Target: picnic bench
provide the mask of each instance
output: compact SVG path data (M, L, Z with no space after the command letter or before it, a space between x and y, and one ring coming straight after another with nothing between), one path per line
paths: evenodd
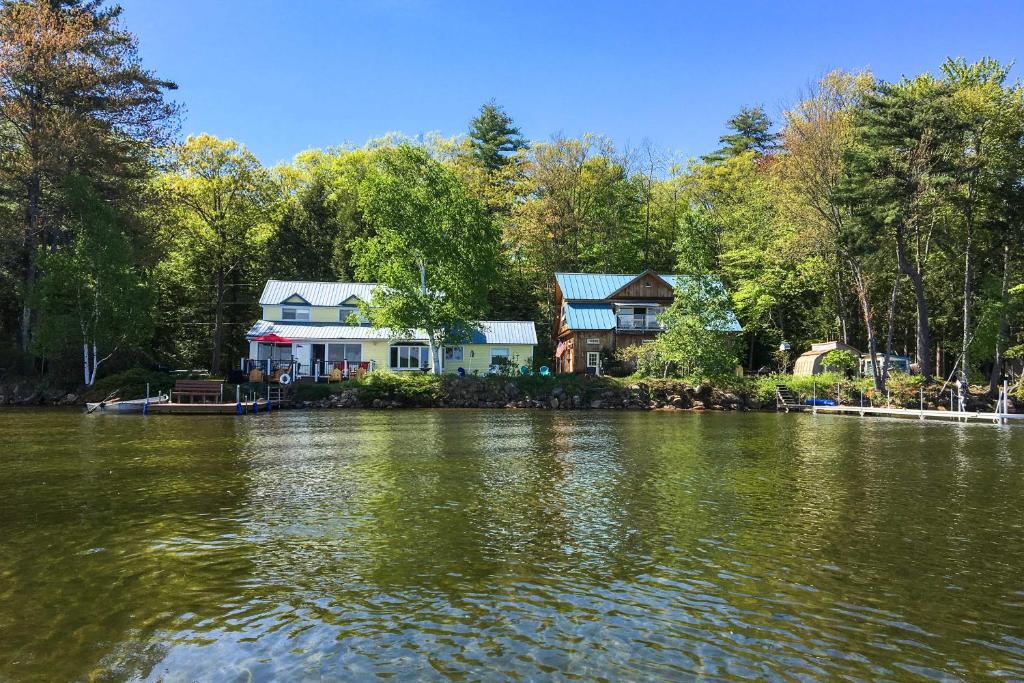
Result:
M206 380L177 380L172 391L172 402L184 403L184 398L188 398L188 403L195 403L198 397L202 403L222 401L223 382Z

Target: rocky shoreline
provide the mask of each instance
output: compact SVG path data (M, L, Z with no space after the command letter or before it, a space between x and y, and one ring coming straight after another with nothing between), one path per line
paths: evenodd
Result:
M695 410L749 411L762 409L762 403L754 396L724 391L707 384L696 387L677 381L640 382L623 384L584 378L565 387L553 379L548 387L536 382L525 387L513 380L507 380L445 377L439 391L413 393L369 390L365 387L353 387L317 400L299 400L296 405L306 408L332 409L337 408L395 409L400 408L469 408L567 410Z

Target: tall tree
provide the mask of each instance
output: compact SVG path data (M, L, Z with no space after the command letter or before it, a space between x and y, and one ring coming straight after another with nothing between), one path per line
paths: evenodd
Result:
M21 189L18 199L23 206L22 257L24 289L19 342L27 350L31 338L33 314L28 295L38 276L38 247L52 251L60 243L74 238L61 230L56 207L48 204L71 171L96 177L103 175L121 176L135 171L135 166L151 147L167 139L178 108L164 100L165 92L177 86L141 67L135 37L120 25L121 8L116 5L107 6L99 0L6 0L0 7L0 118L9 134L8 147L0 158L0 172Z
M498 235L481 202L468 195L457 175L434 160L421 148L404 145L377 152L360 187L360 207L374 234L360 240L356 253L357 275L381 283L365 313L375 327L389 329L400 335L419 328L427 335L433 372L441 372L440 352L443 346L465 342L486 307L486 284L494 275L498 254Z
M971 348L974 332L974 292L976 275L977 243L993 233L1006 233L1007 212L1015 214L1021 180L1017 157L1021 142L1021 87L1006 87L1009 68L990 58L970 63L962 59L946 59L942 67L945 83L950 87L950 95L946 103L952 113L947 127L950 181L945 194L959 216L962 250L962 338L961 366L968 375L972 369ZM1002 298L1006 299L1009 254L1004 248Z
M168 190L173 213L167 236L185 270L180 276L206 284L204 295L213 302L210 368L215 373L223 370L222 355L224 343L225 309L230 293L233 300L241 283L239 276L252 261L259 259L271 231L272 211L275 205L276 189L271 176L245 147L232 140L223 140L205 134L191 137L173 149L171 164L173 171L163 178L163 185Z
M729 296L718 277L714 273L718 256L718 228L700 209L687 215L682 222L677 252L680 256L676 269L680 275L677 279L673 301L660 318L666 329L655 341L657 353L663 361L674 364L679 375L699 380L729 376L737 366L735 324Z
M925 271L938 222L933 220L936 198L948 181L949 168L946 147L953 122L946 104L950 90L930 76L924 76L894 84L880 83L874 92L865 95L854 119L855 144L847 151L845 158L848 174L844 187L855 216L865 228L864 239L878 241L884 233L892 238L899 271L908 277L913 285L917 312L917 360L923 375L930 379L931 333Z
M307 151L300 154L289 164L277 170L283 201L276 227L267 245L268 268L275 277L286 279L350 281L353 277L352 250L356 239L368 235L369 228L362 219L358 207L358 186L365 172L370 154L364 150L339 149L324 151Z
M761 107L742 107L740 112L728 120L727 127L733 131L720 137L719 141L722 146L711 154L704 156L703 160L708 163L716 163L752 151L756 157L764 157L772 153L776 148L778 135L772 132L773 123Z
M526 143L518 127L513 125L513 119L493 100L481 106L478 115L471 120L469 134L474 156L484 168L491 172L500 170L507 164L509 155L525 147Z
M877 362L878 340L872 291L872 270L868 265L871 256L879 247L877 234L850 210L849 189L843 189L847 173L845 158L855 144L854 117L872 83L871 75L834 72L821 80L816 89L786 115L786 124L782 134L784 154L780 169L786 185L792 191L795 201L790 204L790 210L809 236L834 253L838 262L843 264L859 306L874 370L873 377L876 390L882 391L884 381ZM842 286L837 293L841 297Z

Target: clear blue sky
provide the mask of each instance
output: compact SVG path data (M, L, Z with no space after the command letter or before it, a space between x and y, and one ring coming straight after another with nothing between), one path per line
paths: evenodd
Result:
M515 119L529 139L545 140L558 131L573 136L589 131L608 135L620 145L636 145L645 139L688 157L712 150L727 118L745 104L763 104L774 118L813 79L834 68L868 68L885 80L935 69L947 55L1013 61L1024 56L1024 0L989 2L968 0L764 2L618 2L599 0L578 3L415 0L121 0L127 27L139 36L144 64L181 85L176 97L187 107L182 134L205 132L242 141L266 163L286 160L305 148L362 142L390 131L460 133L482 102L494 97ZM1015 69L1015 77L1024 77L1024 63Z

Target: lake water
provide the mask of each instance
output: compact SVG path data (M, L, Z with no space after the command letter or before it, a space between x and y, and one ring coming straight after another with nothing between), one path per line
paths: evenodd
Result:
M88 416L65 411L8 411L0 419L0 680L362 680L372 675L411 679L796 679L1019 679L1024 677L1024 428L803 415L493 411L281 412L258 417Z

